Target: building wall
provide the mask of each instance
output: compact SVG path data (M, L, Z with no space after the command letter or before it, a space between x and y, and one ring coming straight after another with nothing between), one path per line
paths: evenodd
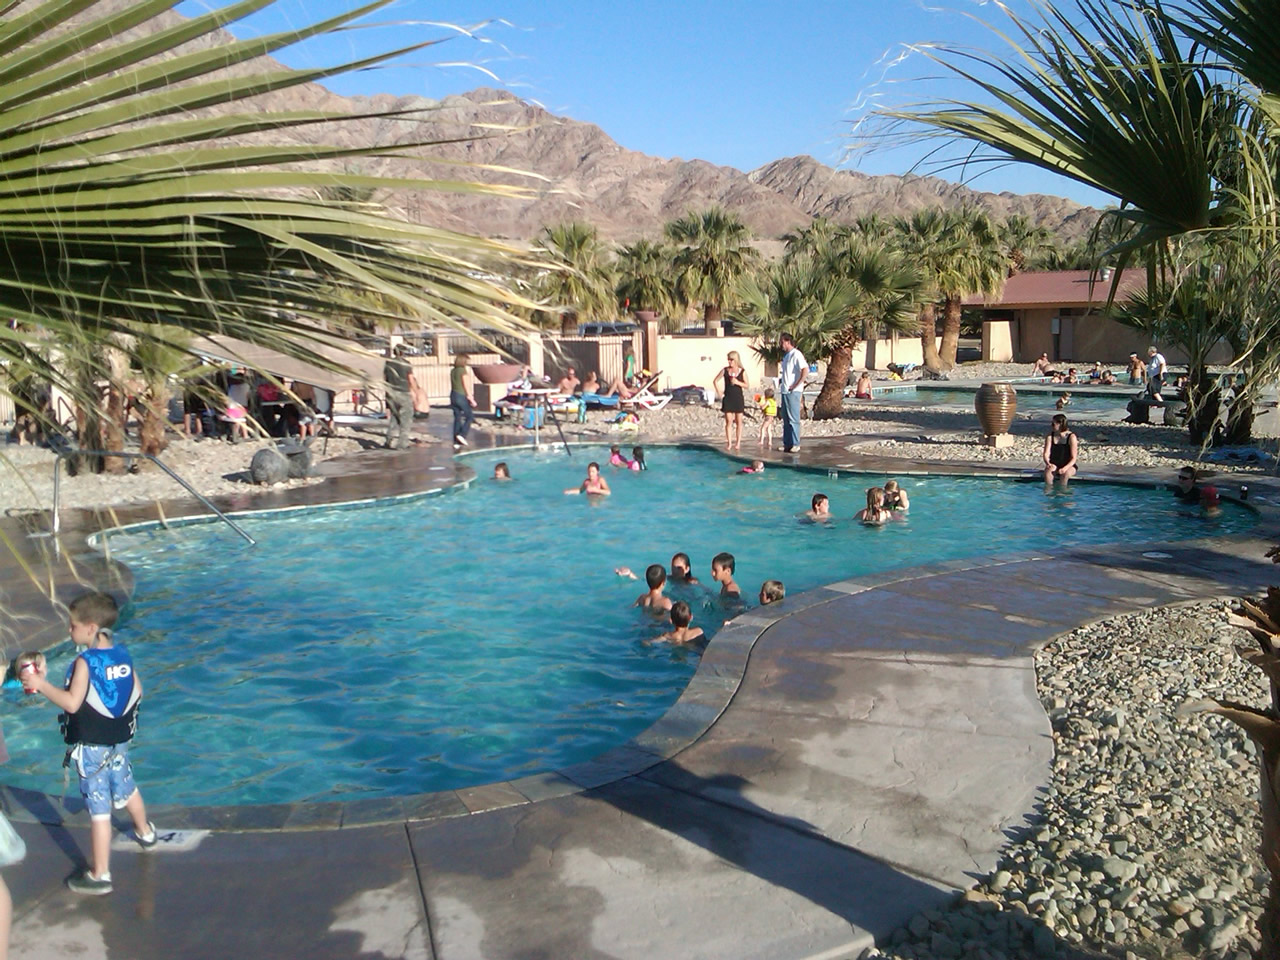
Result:
M1015 311L1015 318L1019 326L1018 341L1018 351L1015 362L1033 363L1045 351L1053 361L1058 359L1052 332L1052 319L1059 314L1056 309L1030 309Z
M989 362L1010 362L1015 358L1016 323L1012 319L984 321L982 331L982 360Z
M660 388L666 390L688 385L711 387L715 376L727 365L727 353L737 350L751 391L756 389L766 376L776 376L776 369L766 372L766 364L751 348L755 338L736 336L709 337L676 335L658 335L658 362L661 369Z
M1123 367L1132 351L1145 358L1151 342L1149 336L1141 331L1096 314L1083 316L1061 316L1061 332L1057 349L1052 334L1052 319L1061 315L1061 311L1050 307L1016 311L1019 346L1014 352L1015 362L1033 363L1041 352L1047 352L1052 360L1060 364L1089 365L1096 361L1114 367ZM1170 364L1186 364L1187 355L1178 348L1159 345ZM1233 352L1223 343L1211 352L1210 363L1229 363ZM990 324L984 323L984 359L986 328Z

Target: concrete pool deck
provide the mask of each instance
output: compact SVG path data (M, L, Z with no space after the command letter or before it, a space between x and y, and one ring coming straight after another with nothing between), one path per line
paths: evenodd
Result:
M699 682L664 718L668 725L589 764L512 783L456 791L410 810L404 801L298 806L261 823L191 835L187 847L141 854L125 839L112 859L116 893L101 899L80 899L61 886L87 847L87 828L40 794L5 790L3 800L29 845L27 860L3 872L16 900L13 957L663 957L852 957L919 911L940 904L991 870L1008 838L1034 821L1037 799L1050 781L1051 729L1036 693L1032 655L1037 648L1082 623L1149 606L1256 590L1280 577L1262 555L1276 529L1270 504L1280 504L1280 482L1250 475L1251 499L1267 511L1251 536L958 561L842 581L738 618L715 637L699 669ZM252 499L252 509L405 494L465 482L471 473L440 445L400 454L361 455L326 484ZM845 440L806 442L799 466L824 470L1022 476L1021 468L913 463L850 454ZM9 610L38 618L48 606L7 567L0 574ZM98 560L73 571L65 559L53 565L64 581L117 575ZM103 517L67 513L67 544L103 526ZM46 540L30 540L23 555L34 563L47 561ZM1090 475L1137 482L1150 471L1107 470ZM150 507L118 512L112 522L135 522L156 512ZM171 518L191 509L166 503Z

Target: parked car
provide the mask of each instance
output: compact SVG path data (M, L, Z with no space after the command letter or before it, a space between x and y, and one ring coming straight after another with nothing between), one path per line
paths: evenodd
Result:
M579 336L605 336L630 335L635 333L638 329L637 324L622 322L615 323L588 323L579 325Z

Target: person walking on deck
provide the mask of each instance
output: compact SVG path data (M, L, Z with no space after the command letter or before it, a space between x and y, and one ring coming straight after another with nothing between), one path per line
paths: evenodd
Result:
M392 450L408 448L414 413L412 394L417 387L409 361L404 358L404 344L397 344L392 348L391 353L384 365L383 378L386 384L387 394L388 429L385 447Z

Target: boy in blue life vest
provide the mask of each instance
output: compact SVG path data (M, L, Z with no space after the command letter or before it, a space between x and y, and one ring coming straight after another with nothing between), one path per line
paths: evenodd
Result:
M118 618L118 607L110 595L90 592L69 605L70 637L78 649L62 689L51 684L42 673L23 682L29 692L39 693L64 711L61 721L68 750L66 763L74 762L91 820L91 854L89 867L66 882L73 892L88 895L104 895L113 891L109 869L112 808L127 810L134 822L136 840L146 850L158 841L154 826L148 821L144 801L134 782L127 746L135 731L137 708L142 695L142 687L126 648L113 643L111 630Z

